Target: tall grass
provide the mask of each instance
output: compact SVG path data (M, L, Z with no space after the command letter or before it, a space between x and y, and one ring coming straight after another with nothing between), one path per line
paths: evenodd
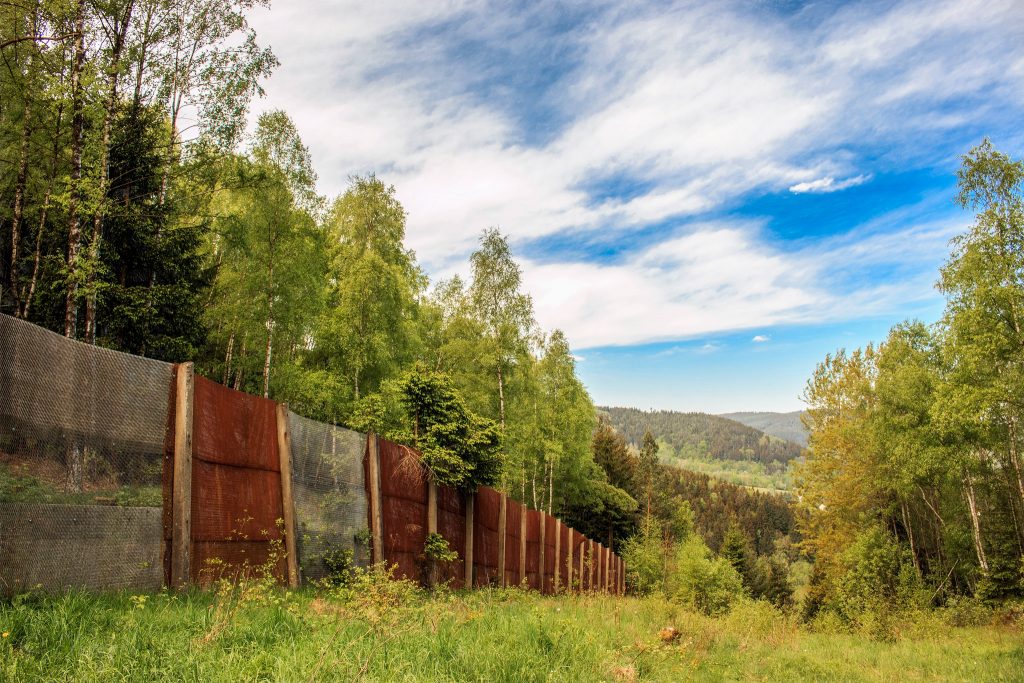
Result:
M714 619L685 611L663 600L588 595L548 597L512 590L426 594L403 583L389 583L372 576L351 587L319 591L186 592L149 595L68 593L56 596L28 595L0 606L0 681L417 681L732 681L1021 681L1024 677L1024 639L1018 624L955 627L939 615L922 615L896 627L895 637L883 642L861 634L808 630L764 603L743 602L726 615ZM665 637L667 625L677 629L673 637Z

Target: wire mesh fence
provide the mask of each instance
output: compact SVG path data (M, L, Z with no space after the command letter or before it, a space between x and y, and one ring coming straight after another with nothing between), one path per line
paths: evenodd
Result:
M169 423L172 365L80 343L6 315L0 315L0 558L0 588L13 591L27 583L61 586L77 582L95 586L104 575L108 586L137 585L140 568L151 568L159 578L163 459ZM49 566L27 574L13 560L26 554L46 552L55 557ZM114 507L155 507L156 512L129 514ZM126 533L139 534L126 544ZM95 510L83 511L80 506L97 506Z
M298 563L303 580L307 582L325 578L352 565L365 566L368 562L367 499L363 466L367 436L358 432L308 419L290 412L292 482L295 510Z
M370 562L369 499L374 499L380 560L396 566L396 575L428 582L425 542L431 524L459 556L430 580L456 585L525 585L547 592L555 590L555 520L485 487L474 494L474 518L468 519L468 495L439 485L432 496L427 475L414 449L374 437L373 461L380 475L369 480L367 435L302 417L266 399L242 394L200 377L177 383L173 365L76 342L0 313L0 594L41 586L52 590L66 587L156 589L163 585L203 582L204 571L270 566L280 580L313 582ZM608 553L597 557L593 542L569 529L557 549L573 586L598 590L612 574ZM282 539L296 544L286 563L274 550ZM290 462L290 478L282 476L281 466ZM188 365L177 368L192 377Z

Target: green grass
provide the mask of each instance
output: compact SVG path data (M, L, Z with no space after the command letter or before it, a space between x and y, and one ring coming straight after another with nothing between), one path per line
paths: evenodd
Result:
M510 590L427 596L416 590L368 585L351 592L286 592L263 588L246 592L163 594L140 597L127 594L93 595L75 592L58 596L33 595L0 605L0 681L348 681L352 680L539 681L653 680L664 681L1020 681L1024 675L1024 640L1018 626L950 627L935 613L895 627L895 642L879 642L863 635L812 633L762 603L744 603L729 615L713 619L684 611L662 600L593 596L543 597ZM658 630L673 625L681 634L675 643L662 643Z
M18 472L18 468L12 468L0 463L0 502L46 504L91 505L143 506L158 507L162 505L162 485L141 485L99 488L95 487L86 492L68 492L53 484L34 476Z

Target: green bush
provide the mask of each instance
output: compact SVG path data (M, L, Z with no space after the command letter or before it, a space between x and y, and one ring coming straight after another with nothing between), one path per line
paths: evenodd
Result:
M890 612L907 608L913 605L921 588L921 581L912 563L909 550L900 544L884 529L875 527L861 533L842 557L846 570L838 583L837 593L830 605L846 618L856 621L867 612Z
M620 554L627 568L626 578L629 590L635 594L646 595L662 588L666 568L661 529L660 524L654 518L649 518L642 522L640 531L631 537L624 543Z
M722 558L712 558L711 552L700 538L693 535L677 547L672 568L669 575L669 596L672 600L709 615L715 615L727 611L734 601L744 595L744 591L740 575L728 561Z

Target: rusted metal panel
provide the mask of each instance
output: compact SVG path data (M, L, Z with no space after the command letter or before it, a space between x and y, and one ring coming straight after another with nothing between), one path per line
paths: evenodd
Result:
M193 462L192 537L193 541L216 541L239 540L255 541L279 539L281 534L276 522L283 518L279 473L264 470L233 467L199 460Z
M474 513L474 543L475 585L480 586L496 585L499 581L498 560L498 525L501 494L490 487L482 487L477 491Z
M579 577L579 588L581 591L590 589L588 565L589 559L588 550L589 546L588 539L580 533L574 530L574 544L575 550L574 555L577 559L577 568L582 564L583 569Z
M234 541L197 541L193 543L193 557L202 557L210 559L199 566L194 561L191 566L192 580L200 585L207 586L218 579L225 578L235 580L255 575L260 575L268 569L273 576L284 584L287 570L284 553L279 551L276 558L271 562L272 547L268 542L232 540Z
M276 433L276 404L270 400L236 391L197 375L195 379L194 438L193 457L214 463L273 471L280 471Z
M518 502L508 499L506 511L506 559L504 568L507 586L519 586L522 578L519 569L519 558L521 517L525 511L524 507Z
M540 560L540 528L542 521L542 513L535 510L527 510L526 539L526 570L529 589L540 590L539 564Z
M438 532L448 541L450 548L458 553L458 559L452 562L445 563L439 569L439 578L442 582L447 580L452 586L461 587L465 569L464 559L465 537L465 498L461 492L446 486L438 486L437 511Z
M191 514L191 559L190 574L193 581L208 581L221 575L231 577L264 565L273 551L270 543L281 541L278 520L283 519L276 422L276 404L270 400L238 392L196 375L194 386L194 411ZM279 576L284 577L283 551Z
M543 514L543 522L545 525L544 578L544 585L542 589L544 593L552 593L554 590L554 577L557 560L555 553L556 546L555 542L556 528L556 520L547 514Z
M379 438L382 503L383 553L385 561L397 567L394 575L419 582L423 582L423 550L426 537L426 515L427 489L425 473L416 453L413 449Z

